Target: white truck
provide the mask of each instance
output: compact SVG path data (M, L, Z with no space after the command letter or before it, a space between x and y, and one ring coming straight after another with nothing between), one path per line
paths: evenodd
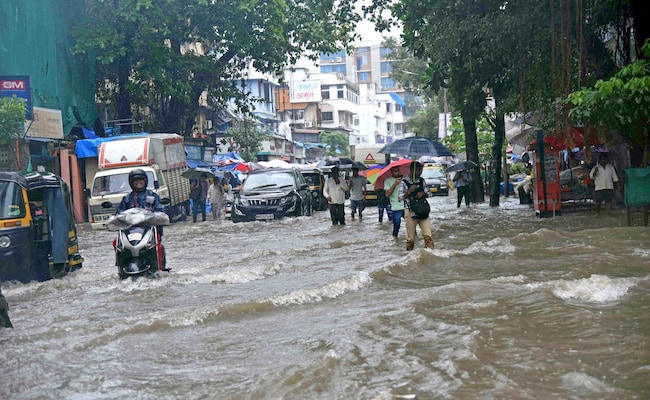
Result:
M157 193L161 199L167 198L171 201L167 206L167 212L171 221L184 220L190 211L189 200L190 189L188 180L181 175L187 168L183 136L176 134L157 133L143 136L105 142L100 145L98 156L99 171L95 174L91 190L87 192L89 197L90 219L93 229L105 229L106 221L117 212L119 204L125 195L131 191L128 179L129 172L135 168L139 168L145 171L148 177L148 188Z

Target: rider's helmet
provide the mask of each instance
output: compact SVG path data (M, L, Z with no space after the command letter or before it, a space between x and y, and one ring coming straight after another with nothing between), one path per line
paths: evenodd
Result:
M148 179L147 175L142 169L138 168L136 168L131 171L128 178L130 187L133 189L133 180L137 178L144 178L145 182L145 189L148 185Z

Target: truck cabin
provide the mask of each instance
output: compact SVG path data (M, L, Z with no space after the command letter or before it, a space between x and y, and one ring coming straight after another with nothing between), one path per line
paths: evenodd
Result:
M96 177L93 183L92 192L91 191L93 197L115 194L126 194L132 191L128 181L128 171L123 173L100 176ZM159 187L158 180L154 178L154 173L151 171L145 171L148 178L148 182L147 189L153 190Z

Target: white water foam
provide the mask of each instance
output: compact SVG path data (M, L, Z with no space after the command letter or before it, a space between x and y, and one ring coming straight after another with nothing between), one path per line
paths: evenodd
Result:
M352 276L336 281L330 283L324 286L310 289L303 289L284 295L274 297L267 300L275 305L304 304L307 303L319 302L324 298L335 298L347 292L358 290L372 282L372 279L368 273L364 271Z
M602 275L593 275L588 278L567 281L565 280L557 281L552 283L551 288L554 295L563 300L575 300L588 303L609 303L617 301L624 297L628 293L629 289L637 285L641 278L612 278Z

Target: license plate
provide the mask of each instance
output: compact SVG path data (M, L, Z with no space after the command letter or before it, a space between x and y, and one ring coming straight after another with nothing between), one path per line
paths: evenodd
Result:
M95 217L95 221L97 222L101 222L108 221L108 219L112 216L109 214L106 214L102 215L96 215Z
M142 234L140 233L129 233L127 237L129 241L140 241L142 238Z
M430 188L430 192L434 193L438 191L438 189L436 188Z
M260 214L256 215L256 220L273 220L274 218L274 214Z

